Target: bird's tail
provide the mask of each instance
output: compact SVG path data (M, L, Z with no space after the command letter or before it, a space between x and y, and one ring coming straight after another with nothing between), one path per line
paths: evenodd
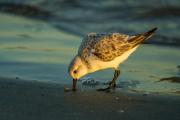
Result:
M156 27L152 29L147 32L144 32L146 33L136 35L129 39L128 41L132 46L133 47L134 47L138 45L147 39L148 39L153 36L153 35L157 29Z

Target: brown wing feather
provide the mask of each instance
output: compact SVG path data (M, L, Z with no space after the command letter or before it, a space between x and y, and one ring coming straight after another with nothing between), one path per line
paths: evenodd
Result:
M127 35L118 33L106 34L100 34L92 33L87 35L82 42L79 48L78 55L86 62L88 62L88 58L90 55L94 55L96 58L106 62L110 61L121 55L127 51L133 48L145 40L151 37L157 28L155 28L145 33L130 37Z
M92 54L93 54L99 59L106 62L110 61L117 57L121 55L125 52L131 48L130 44L127 42L128 36L123 34L109 34L111 35L107 35L102 38L101 39L101 40L96 43L93 47L94 50Z
M130 46L127 41L127 40L129 36L124 34L117 33L107 34L100 34L93 33L89 34L85 37L80 46L78 51L78 55L86 62L88 62L88 58L90 55L94 55L97 59L99 59L103 61L108 61L112 60L116 57L122 54L127 50L131 47Z
M157 29L158 28L154 28L150 30L149 31L142 34L141 34L134 36L127 41L131 44L132 47L134 47L145 41L145 40L151 38L149 37L153 37L152 36L155 32Z

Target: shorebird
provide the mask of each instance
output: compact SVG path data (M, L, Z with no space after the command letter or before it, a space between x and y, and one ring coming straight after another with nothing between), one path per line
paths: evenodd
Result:
M109 84L107 88L97 89L100 91L104 91L116 87L116 81L120 73L119 65L124 61L139 47L142 42L148 39L154 34L157 29L158 28L154 28L146 32L141 34L133 35L132 36L120 33L113 33L103 34L91 33L86 36L83 40L80 46L77 54L71 62L69 66L68 71L73 80L72 90L76 92L76 86L77 80L89 73L91 73L104 69L110 68L114 69L114 75L113 79L109 82Z

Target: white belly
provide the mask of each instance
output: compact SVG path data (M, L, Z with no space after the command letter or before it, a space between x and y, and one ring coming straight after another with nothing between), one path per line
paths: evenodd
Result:
M118 57L113 60L108 62L104 62L99 60L92 60L91 62L92 68L93 69L89 71L92 72L103 69L112 68L118 68L120 63L121 63L127 59L137 48L138 46L126 52L122 55Z

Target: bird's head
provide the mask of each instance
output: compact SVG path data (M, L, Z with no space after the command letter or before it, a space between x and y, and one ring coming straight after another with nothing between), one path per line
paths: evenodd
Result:
M88 70L86 65L79 56L76 56L71 62L69 66L68 71L70 75L73 79L77 80L88 73Z
M72 90L75 91L76 90L76 86L77 80L88 73L88 70L86 65L79 56L76 56L71 62L69 66L68 71L70 75L73 79L73 85Z

